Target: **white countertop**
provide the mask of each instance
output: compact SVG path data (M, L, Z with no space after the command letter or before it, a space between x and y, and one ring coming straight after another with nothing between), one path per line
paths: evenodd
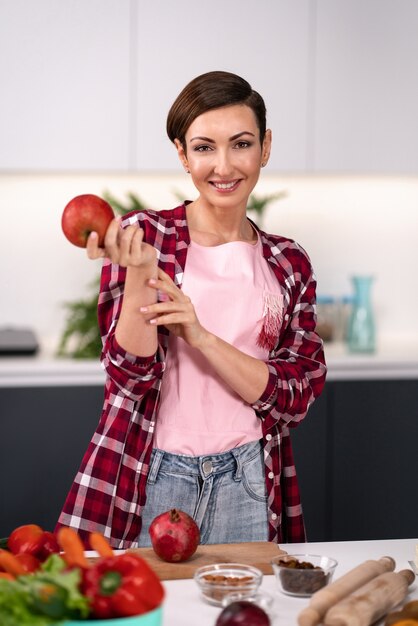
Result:
M281 548L289 553L314 554L326 555L334 558L339 562L334 576L335 580L367 559L378 559L384 556L390 556L394 558L396 563L395 571L410 569L408 562L415 559L415 547L418 543L418 539L400 539L398 540L342 542L295 544L281 544ZM179 580L164 582L167 594L163 614L163 626L214 626L221 609L207 604L200 598L198 588L193 580ZM277 590L274 576L264 575L261 590L270 593L274 598L272 626L292 626L297 624L297 614L309 604L309 598L295 598L284 595ZM416 580L410 587L408 596L403 604L412 599L418 599L418 586ZM382 620L376 624L384 624Z
M418 379L418 343L412 343L408 345L388 344L381 345L374 354L350 354L344 344L333 343L325 345L325 351L328 368L327 380L408 379ZM51 352L43 351L32 357L0 357L0 387L48 386L69 385L104 385L105 375L98 360L86 360L55 358Z

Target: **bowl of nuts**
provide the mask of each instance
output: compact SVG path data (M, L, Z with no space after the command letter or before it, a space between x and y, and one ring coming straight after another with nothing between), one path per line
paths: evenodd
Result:
M309 597L317 591L328 584L332 579L337 563L335 559L325 556L305 554L299 554L291 555L287 554L274 558L271 562L278 586L279 590L285 594L298 597Z
M261 571L253 566L235 563L219 563L201 567L197 569L194 575L194 579L200 589L203 599L210 604L217 606L223 606L223 601L226 596L232 592L239 592L242 599L246 598L250 598L256 594L260 586L263 575Z

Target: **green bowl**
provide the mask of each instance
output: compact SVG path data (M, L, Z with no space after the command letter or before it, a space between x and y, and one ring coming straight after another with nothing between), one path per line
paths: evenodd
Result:
M162 605L156 609L145 614L136 616L103 620L93 620L71 621L67 621L61 624L61 626L81 626L90 624L93 626L162 626Z

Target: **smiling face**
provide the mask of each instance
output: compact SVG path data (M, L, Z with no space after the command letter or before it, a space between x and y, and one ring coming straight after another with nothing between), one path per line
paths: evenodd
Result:
M199 202L222 208L232 206L245 208L250 194L258 180L261 166L267 162L270 152L271 132L267 130L262 145L260 141L260 135L255 116L251 108L245 105L233 105L207 111L196 118L186 132L184 146L176 139L175 143L180 159L185 169L190 171L194 183L200 194Z

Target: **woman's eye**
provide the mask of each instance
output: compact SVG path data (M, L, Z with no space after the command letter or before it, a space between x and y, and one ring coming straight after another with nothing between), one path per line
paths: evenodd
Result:
M240 141L235 144L235 147L239 149L244 148L250 147L251 145L251 143L247 141Z
M194 151L199 152L205 152L211 150L211 147L207 145L199 145L194 148Z

